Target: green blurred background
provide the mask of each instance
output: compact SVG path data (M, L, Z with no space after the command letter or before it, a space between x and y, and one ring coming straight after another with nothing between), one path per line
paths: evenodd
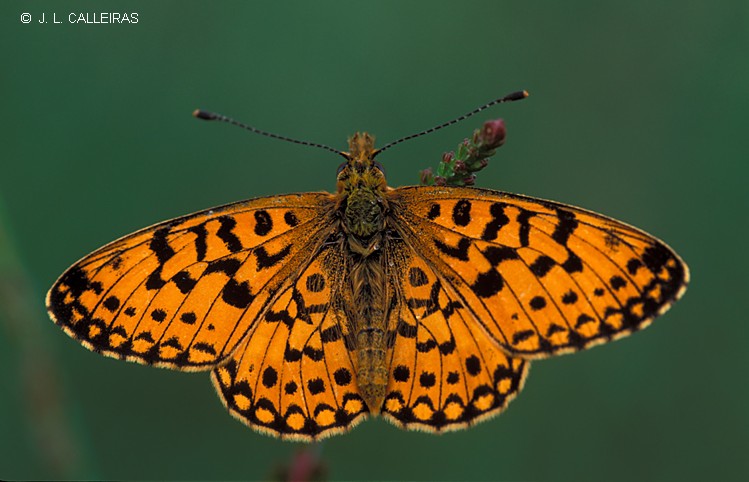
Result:
M43 295L59 274L80 257L119 236L164 219L240 199L298 191L332 190L339 158L329 153L255 136L230 126L201 123L189 115L197 107L221 112L267 130L344 148L346 136L362 128L387 141L439 123L513 90L528 89L530 99L495 108L463 124L399 146L382 157L391 185L417 184L419 170L431 165L486 119L501 117L508 123L508 140L477 184L579 205L637 225L670 243L692 267L692 283L684 299L646 331L604 347L534 364L524 391L503 415L463 432L438 436L402 431L381 420L370 421L317 447L330 479L503 480L724 480L749 478L749 329L747 224L749 159L746 146L749 105L749 2L699 2L488 2L269 2L13 1L0 4L0 92L3 98L0 209L0 478L187 479L267 479L300 447L255 433L227 415L205 374L185 374L120 362L90 353L48 321ZM138 12L138 24L91 25L67 23L69 12ZM56 13L63 24L37 24L40 14ZM32 24L21 23L23 12L32 14Z

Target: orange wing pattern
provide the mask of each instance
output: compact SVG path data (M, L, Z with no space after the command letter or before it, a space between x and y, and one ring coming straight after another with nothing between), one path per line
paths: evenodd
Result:
M67 333L88 348L106 355L143 363L189 370L212 368L233 353L255 321L273 302L278 292L290 284L289 277L309 262L309 256L324 239L330 226L325 220L331 209L332 195L323 192L261 198L227 205L161 223L122 238L85 257L64 273L52 287L47 298L48 309L53 319Z
M469 188L408 187L392 191L393 205L400 206L394 214L403 239L426 259L487 334L509 354L531 359L577 350L615 339L647 326L653 318L667 310L686 288L688 273L686 266L669 247L646 233L604 216L567 205L489 190Z
M387 297L387 369L390 376L382 407L367 407L357 385L357 342L346 314L351 311L351 254L335 213L337 197L323 192L270 197L236 203L161 223L115 241L79 261L61 276L48 293L47 306L54 321L86 347L109 356L184 370L213 369L213 382L228 411L252 428L284 438L308 441L340 433L377 411L402 428L441 431L460 429L500 412L521 391L531 360L581 349L618 338L645 326L681 296L688 281L688 269L671 249L650 235L612 219L571 206L494 191L469 188L409 187L386 191L390 208L382 240L382 268Z
M347 346L350 342L344 310L340 303L345 263L340 244L325 246L292 285L285 288L226 364L215 369L213 373L214 385L232 414L243 422L260 430L285 438L308 441L341 432L363 419L368 411L358 391L355 375L355 359Z
M390 370L391 376L382 411L388 419L405 428L432 431L444 431L460 429L500 412L521 390L529 365L527 361L509 356L485 333L478 322L460 299L428 263L402 241L389 243L387 252L388 260L393 262L392 278L396 283L397 301L390 313L393 343Z

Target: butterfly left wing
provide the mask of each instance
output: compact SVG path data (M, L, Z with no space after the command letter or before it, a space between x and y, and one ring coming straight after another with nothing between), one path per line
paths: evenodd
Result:
M161 223L124 237L88 255L68 269L54 284L47 295L47 306L51 317L65 332L88 348L106 355L143 363L188 370L210 369L230 356L255 321L273 301L277 292L289 283L289 276L305 265L310 255L324 240L330 227L327 217L332 209L332 195L325 193L306 193L260 198L230 204Z
M423 255L458 298L485 332L509 354L529 359L578 350L624 336L649 324L653 318L667 310L684 292L688 279L688 269L675 252L659 240L631 226L589 211L553 202L484 189L437 187L407 187L391 191L392 218L396 229L407 243Z

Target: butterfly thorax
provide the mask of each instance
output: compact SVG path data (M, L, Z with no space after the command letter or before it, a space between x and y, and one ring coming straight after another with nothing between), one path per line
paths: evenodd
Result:
M385 197L386 181L380 166L371 159L375 153L373 136L357 133L349 139L348 161L342 165L338 175L338 208L349 254L346 269L349 289L347 313L350 324L348 331L354 335L357 357L357 382L362 395L372 413L379 412L386 390L389 374L386 364L386 286L382 252L382 246L388 208Z
M343 227L347 233L362 238L368 238L383 230L386 205L383 195L386 189L386 183L384 175L379 165L372 160L375 153L373 137L366 133L357 133L349 139L349 152L345 154L349 160L340 167L337 180L337 185L339 209L343 210Z

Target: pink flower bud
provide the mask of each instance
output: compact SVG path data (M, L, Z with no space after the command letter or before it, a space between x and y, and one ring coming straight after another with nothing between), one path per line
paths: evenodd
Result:
M506 135L506 130L504 122L502 119L497 119L485 122L481 130L480 139L485 148L492 148L501 146L504 142Z

